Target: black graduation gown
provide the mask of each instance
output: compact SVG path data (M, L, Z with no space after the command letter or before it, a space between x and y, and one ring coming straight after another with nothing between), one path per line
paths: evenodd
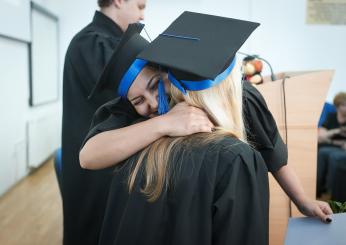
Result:
M283 166L287 164L288 155L287 148L282 139L278 131L276 123L270 111L269 110L263 97L260 93L252 84L244 80L243 87L243 109L246 132L248 137L248 141L260 152L265 162L267 167L270 172L275 172ZM131 120L131 115L129 111L129 105L121 112L121 106L118 99L115 99L100 107L96 113L90 130L84 142L93 136L101 132L123 127L128 126L127 122ZM134 114L132 114L132 118L139 117Z
M243 107L247 132L251 142L261 154L266 163L258 159L258 154L253 151L250 154L250 150L242 144L237 149L245 149L245 156L252 156L256 155L256 158L250 160L246 158L245 162L249 161L257 168L264 168L270 171L275 172L287 163L287 149L280 136L275 122L261 94L249 82L244 82L243 91ZM119 182L125 177L120 175L125 172L118 173L113 179L107 211L104 222L100 244L111 244L118 237L119 241L124 241L122 236L131 236L139 233L130 233L131 230L137 231L141 231L145 234L151 223L141 223L140 228L129 229L129 233L124 233L120 236L116 235L114 225L119 230L122 226L118 222L122 212L115 214L116 210L123 210L125 207L118 207L115 205L126 205L122 200L140 199L140 203L144 203L145 199L137 193L129 196L124 191L125 186ZM115 99L100 107L95 114L91 128L84 142L93 136L101 132L123 127L130 125L127 122L132 120L137 117L130 114L132 113L125 113L126 110L121 111L119 99ZM267 213L263 213L262 220L263 227L258 230L258 227L254 228L249 220L237 220L238 225L248 225L255 237L260 236L256 230L263 234L265 233L263 229L267 229L268 219ZM192 225L186 227L181 224L169 229L172 230L178 229L174 234L178 237L188 237L190 233L194 231L195 224L200 224L199 219L192 221ZM267 184L265 179L263 182L259 181L255 182L254 186L251 185L251 193L254 193L252 188L258 188L263 189L259 198L263 202L268 199L268 194L263 186ZM206 161L198 156L204 156L205 149L197 149L196 159L186 160L183 165L190 165L191 161L201 167ZM141 238L144 237L141 233L136 239L135 235L131 240L143 244ZM158 209L163 207L163 201L148 205L154 205ZM223 151L221 150L210 158L216 158L215 162L219 163L217 156ZM209 233L200 232L201 240L206 241L211 241L205 239L204 235ZM234 138L232 142L229 139L224 141L225 145L234 143ZM132 217L135 218L138 213L131 208L129 209L133 213ZM250 208L249 214L259 214L255 208L253 213ZM229 161L230 164L239 164L237 157L237 161ZM228 232L224 232L224 238L219 240L225 241ZM234 244L247 244L244 241L237 243L233 240ZM114 196L113 193L118 193L123 193L119 196ZM256 240L253 244L262 244ZM131 244L130 241L126 240L126 244ZM163 231L157 228L161 235ZM168 198L164 194L161 198ZM142 208L138 212L142 215ZM179 222L186 222L182 218ZM160 224L164 229L168 227ZM191 209L189 211L186 215L190 215ZM233 202L228 202L231 207ZM180 225L185 229L179 229ZM180 232L185 235L179 236ZM221 244L228 244L225 242L221 242ZM261 163L261 167L259 167L258 163ZM236 232L240 234L240 229ZM258 241L263 241L264 240L258 239ZM116 207L113 211L112 207ZM220 161L221 164L225 161ZM144 221L144 218L139 221ZM168 236L164 235L165 239ZM193 244L190 240L190 244Z
M220 142L207 144L203 146L199 144L184 146L177 154L172 166L174 170L174 182L168 190L162 193L159 199L154 202L150 203L140 191L142 175L137 176L137 184L134 191L129 194L127 183L128 175L132 164L126 163L116 171L112 181L104 220L99 245L160 245L164 244L179 245L207 245L211 244L260 245L268 244L269 208L269 190L267 169L260 154L248 145L230 137L224 137Z
M265 100L259 91L248 81L243 81L243 109L246 132L249 141L261 154L266 164L269 171L273 173L280 169L283 166L287 164L288 156L287 148L280 135L275 121L266 104Z
M104 67L113 51L117 46L122 34L121 29L110 19L100 12L96 12L92 22L77 34L72 40L68 48L65 59L63 83L63 111L62 134L62 186L61 186L63 205L64 223L64 245L89 244L96 244L99 236L99 232L103 217L111 176L109 169L98 171L90 171L81 169L79 162L79 152L80 146L88 131L92 117L98 107L108 101L115 97L114 92L106 92L95 96L92 100L88 100L87 97L96 83Z

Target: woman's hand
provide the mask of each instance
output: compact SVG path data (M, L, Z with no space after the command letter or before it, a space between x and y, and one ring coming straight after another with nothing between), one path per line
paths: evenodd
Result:
M301 184L298 177L294 171L289 165L285 165L275 172L273 174L276 179L283 189L298 208L301 213L307 216L318 217L324 222L329 223L331 222L331 218L328 216L333 213L329 205L325 202L314 200L307 197Z
M344 142L341 146L342 149L346 151L346 142Z
M183 136L190 135L195 133L204 132L212 132L214 125L209 119L206 113L202 110L198 108L189 105L185 102L181 102L174 106L167 114L160 116L163 123L162 122L164 133L165 135L174 137L175 136Z
M333 136L334 136L341 133L341 129L340 128L332 129L329 130L325 128L321 127L318 132L318 142L321 143L325 143L332 144L332 141L331 143Z
M297 206L301 213L307 216L316 217L320 218L322 222L329 223L333 220L328 216L332 214L334 214L333 213L328 203L322 201L307 199L298 204Z
M346 126L342 126L341 128L340 126L340 135L346 137Z
M328 137L328 138L332 138L333 137L336 135L338 135L342 133L342 132L341 128L336 128L334 129L328 130L328 134L329 132Z

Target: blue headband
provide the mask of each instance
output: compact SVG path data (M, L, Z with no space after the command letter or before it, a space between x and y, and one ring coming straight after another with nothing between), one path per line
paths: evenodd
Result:
M213 80L208 79L204 80L197 81L177 80L174 76L169 70L168 74L168 78L174 86L178 88L185 96L186 94L186 90L193 91L197 91L206 89L214 86L220 83L221 82L230 74L234 67L236 63L236 57L235 57L229 66L220 74Z
M118 95L124 98L128 97L127 96L128 91L132 84L135 79L145 66L147 63L147 61L139 59L136 59L129 68L121 80L118 89Z

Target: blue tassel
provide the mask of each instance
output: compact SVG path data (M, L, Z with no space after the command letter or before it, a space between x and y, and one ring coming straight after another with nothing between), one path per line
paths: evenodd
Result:
M164 84L162 80L160 79L158 86L158 113L161 115L167 113L169 110L169 106L168 101L165 90Z

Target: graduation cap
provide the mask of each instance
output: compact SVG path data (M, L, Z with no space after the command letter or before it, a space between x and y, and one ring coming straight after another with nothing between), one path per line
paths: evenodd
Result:
M147 47L139 54L138 58L164 66L169 69L168 76L173 85L174 85L185 94L187 89L194 91L205 89L213 86L224 80L231 72L235 64L235 57L236 53L254 30L259 26L259 23L198 13L190 12L185 11L174 22Z
M130 24L128 28L122 37L120 41L118 46L111 56L110 60L106 65L97 83L90 94L88 99L92 98L95 94L101 91L108 89L113 91L117 91L118 96L126 97L128 90L137 76L147 63L145 60L136 59L137 55L150 43L140 35L140 33L144 26L144 24L136 23L134 24Z

